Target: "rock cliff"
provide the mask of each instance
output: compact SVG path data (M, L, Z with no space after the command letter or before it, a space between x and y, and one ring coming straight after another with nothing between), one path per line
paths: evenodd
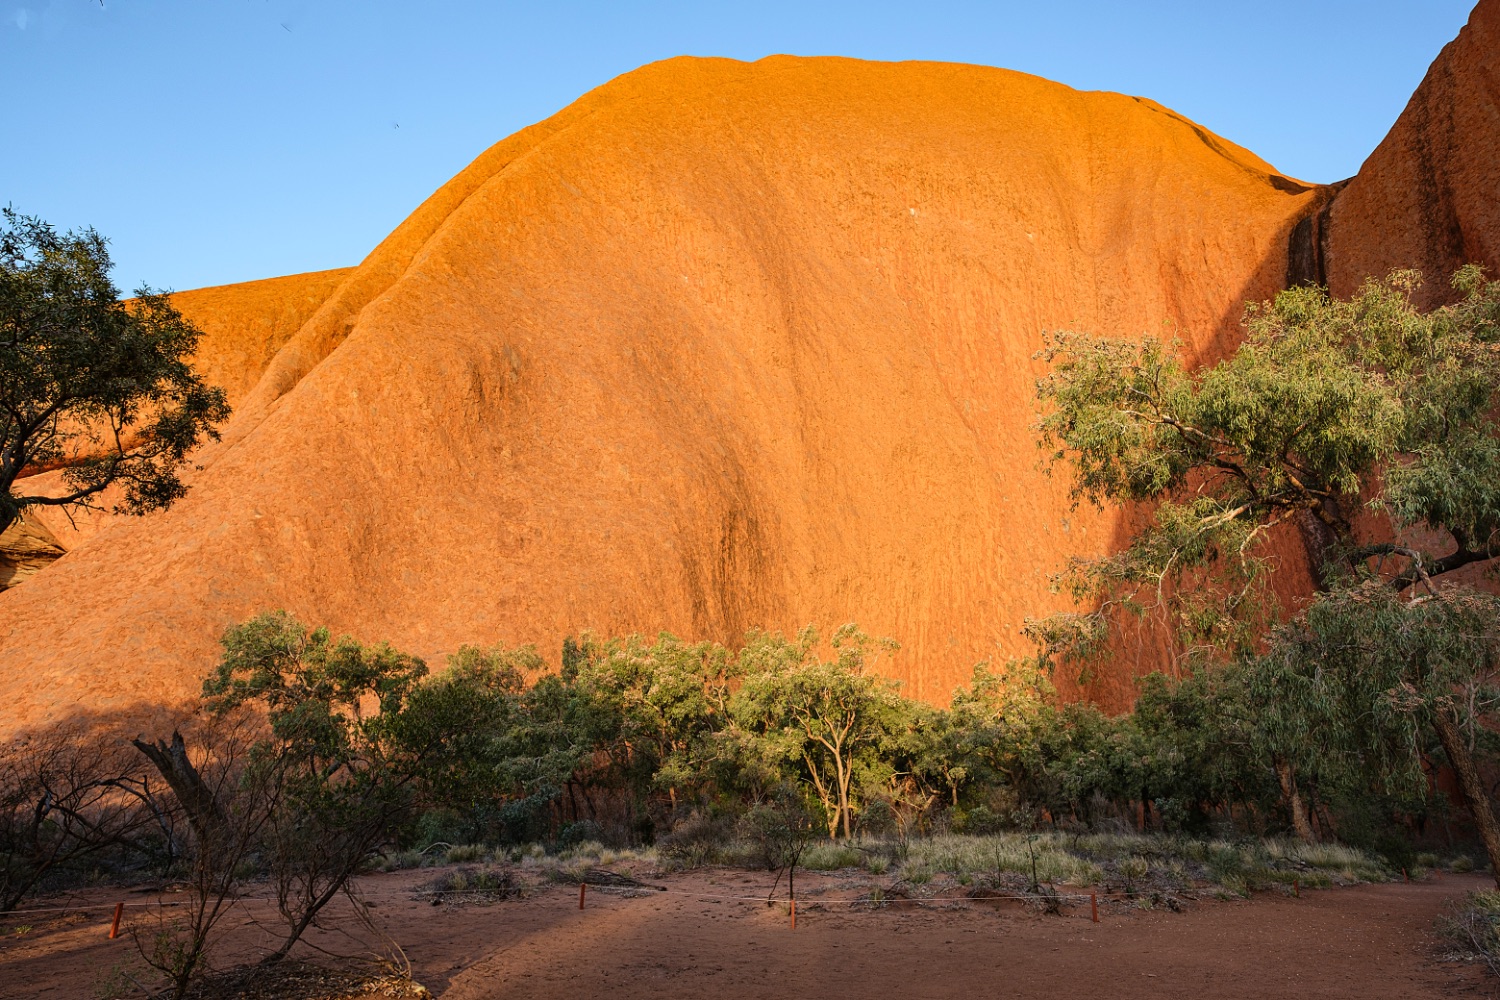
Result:
M854 621L904 643L891 668L912 695L942 701L979 660L1023 651L1022 620L1060 606L1047 581L1070 555L1103 553L1118 541L1120 515L1069 510L1063 479L1044 476L1031 426L1043 331L1072 327L1113 334L1178 336L1205 358L1233 343L1245 300L1273 296L1297 265L1288 251L1295 230L1330 194L1284 177L1255 156L1147 99L1083 92L1018 73L971 66L776 57L751 64L715 59L674 59L627 74L490 149L422 205L354 270L281 280L295 307L271 283L184 294L184 309L246 308L207 365L239 399L223 443L206 450L190 496L164 515L106 522L47 570L0 597L0 727L70 712L171 704L193 694L225 626L271 606L434 659L466 642L537 643L551 657L564 634L664 628L732 642L748 628ZM1129 700L1128 666L1090 692L1115 705Z

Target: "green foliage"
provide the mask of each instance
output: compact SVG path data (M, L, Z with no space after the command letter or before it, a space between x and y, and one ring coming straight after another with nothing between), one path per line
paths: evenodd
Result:
M713 737L727 722L731 683L738 678L737 665L727 649L711 642L688 644L665 632L649 645L640 635L596 643L589 637L571 653L564 677L588 701L595 731L595 746L604 753L609 767L637 775L640 783L650 782L676 799L679 789L696 792L707 782L717 750Z
M220 718L248 704L265 710L270 732L252 748L246 775L267 790L268 815L261 841L288 934L272 960L283 958L327 903L347 886L349 878L378 855L415 813L418 784L432 777L432 764L451 739L443 724L467 721L456 715L414 722L418 713L408 714L411 699L427 669L422 661L384 645L368 647L347 636L334 640L327 629L308 629L283 611L266 613L228 631L223 639L224 657L204 684L205 704ZM506 684L505 673L466 661L461 674Z
M1438 753L1431 724L1435 711L1454 713L1470 745L1491 757L1500 746L1500 740L1480 723L1500 702L1490 674L1500 644L1500 598L1456 589L1441 596L1406 600L1374 582L1320 597L1299 619L1279 629L1272 637L1269 652L1247 668L1253 693L1265 699L1259 722L1261 732L1291 753L1295 747L1307 748L1299 757L1305 768L1372 784L1371 790L1421 801L1427 795L1430 779L1427 763Z
M1053 368L1037 385L1045 410L1038 427L1052 460L1071 463L1074 501L1153 504L1152 519L1120 554L1072 564L1063 578L1079 598L1100 598L1102 610L1172 608L1185 647L1249 652L1266 623L1267 532L1283 522L1296 524L1325 583L1341 574L1380 574L1401 586L1500 554L1500 427L1494 419L1500 399L1500 283L1486 283L1472 266L1454 276L1464 301L1424 315L1410 301L1419 276L1405 271L1366 285L1349 301L1333 299L1323 289L1295 288L1247 311L1248 337L1233 354L1193 372L1173 344L1108 340L1077 333L1059 334L1041 355ZM1357 537L1356 508L1367 499L1391 512L1401 525L1420 525L1452 539L1444 555Z
M892 779L894 773L888 754L881 753L901 733L904 704L895 693L895 684L865 670L881 652L894 652L894 642L872 640L853 626L844 626L831 639L836 658L828 662L811 656L817 635L806 631L796 646L758 635L747 648L760 669L748 673L730 708L737 727L760 744L762 758L792 766L799 779L811 785L825 812L829 836L850 837L861 788Z
M1276 634L1272 652L1177 678L1145 677L1133 713L1111 718L1090 705L1059 703L1046 656L979 665L947 709L911 702L872 669L896 647L846 625L825 644L811 628L794 638L754 632L740 651L661 636L575 640L565 669L553 674L533 649L463 648L435 675L401 653L310 630L279 612L255 619L226 635L224 660L205 688L220 713L251 701L266 708L271 734L267 752L299 823L272 822L280 854L302 858L343 842L341 828L384 830L384 846L543 842L574 854L589 845L650 842L656 828L661 860L682 866L756 858L776 869L864 863L864 854L833 847L807 854L814 828L831 840L890 835L901 859L920 832L951 828L993 833L1023 828L1039 878L1056 876L1035 840L1061 829L1076 837L1122 821L1198 837L1251 822L1276 828L1278 755L1290 759L1326 817L1360 789L1379 806L1357 821L1371 845L1426 806L1427 791L1408 780L1413 749L1410 706L1390 700L1391 677L1366 676L1366 689L1340 688L1339 647L1362 638L1393 643L1389 669L1412 659L1419 646L1384 638L1383 625L1354 621L1331 605ZM1445 634L1433 697L1458 675L1448 666L1478 651L1454 638L1455 620L1434 618L1430 630ZM1376 587L1363 600L1384 614L1410 603ZM915 874L953 867L927 849ZM289 884L331 886L292 866ZM987 861L1011 872L1019 860ZM1350 671L1362 661L1358 652L1345 656Z
M0 532L31 506L100 509L99 493L113 484L122 488L115 512L141 514L167 507L186 492L177 472L189 453L205 439L218 439L216 428L230 413L222 390L206 385L189 364L202 333L177 312L165 295L143 288L132 305L122 303L108 275L112 267L105 240L91 229L60 235L43 221L0 208L0 462ZM59 497L17 493L16 482L25 474L62 466L65 491Z

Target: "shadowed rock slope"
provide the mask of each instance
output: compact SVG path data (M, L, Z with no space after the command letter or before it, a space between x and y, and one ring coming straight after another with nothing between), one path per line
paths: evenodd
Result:
M1486 265L1492 278L1500 275L1500 0L1481 0L1456 39L1444 48L1386 138L1333 200L1322 221L1327 283L1335 294L1350 295L1367 276L1383 276L1394 268L1418 268L1427 280L1420 297L1430 306L1452 300L1448 279L1464 263Z
M184 501L158 517L114 520L43 573L0 597L0 724L177 700L194 693L226 625L272 606L436 659L465 642L538 642L550 656L565 633L665 628L730 641L749 628L855 621L905 644L891 669L913 695L942 701L978 660L1023 650L1021 621L1059 606L1046 581L1070 554L1103 552L1115 541L1116 520L1068 510L1063 481L1044 477L1030 424L1042 331L1072 326L1112 334L1175 333L1210 355L1235 337L1244 300L1271 296L1285 281L1289 231L1322 193L1278 176L1268 164L1148 100L1076 90L1017 73L970 66L773 57L759 62L675 59L625 75L489 150L429 199L358 267L326 282L327 295L290 339L247 333L247 357L277 347ZM1095 692L1118 703L1130 690L1123 676Z

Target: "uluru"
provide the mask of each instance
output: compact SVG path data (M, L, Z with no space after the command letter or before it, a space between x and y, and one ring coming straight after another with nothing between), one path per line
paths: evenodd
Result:
M193 696L226 627L271 607L437 661L466 643L536 644L551 659L563 635L658 630L734 643L747 631L853 620L904 645L892 668L907 695L941 703L977 662L1023 651L1022 621L1064 606L1048 580L1071 555L1101 555L1117 543L1121 514L1069 508L1066 482L1045 475L1032 426L1044 333L1061 329L1180 338L1195 357L1216 357L1239 339L1244 306L1306 279L1345 293L1358 278L1416 264L1437 288L1459 263L1500 264L1496 217L1500 3L1486 0L1438 60L1387 139L1347 185L1310 185L1149 99L1071 88L1021 73L969 65L774 56L755 62L679 57L631 71L493 146L431 196L354 268L179 293L178 306L207 332L198 360L236 409L221 441L197 455L189 494L169 511L144 518L36 519L60 556L0 595L0 724L11 727L74 713L177 704ZM1091 693L1109 703L1129 700L1130 676L1102 676Z

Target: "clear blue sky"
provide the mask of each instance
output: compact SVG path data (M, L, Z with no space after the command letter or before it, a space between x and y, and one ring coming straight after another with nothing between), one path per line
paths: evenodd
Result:
M471 0L0 0L0 201L64 226L93 225L111 240L118 283L179 289L354 264L433 190L493 142L562 108L587 90L644 63L684 53L754 59L772 53L957 61L1021 69L1074 86L1149 96L1254 151L1295 177L1327 182L1351 175L1387 131L1433 59L1467 19L1473 0L1266 0L980 2L851 0L646 2Z

